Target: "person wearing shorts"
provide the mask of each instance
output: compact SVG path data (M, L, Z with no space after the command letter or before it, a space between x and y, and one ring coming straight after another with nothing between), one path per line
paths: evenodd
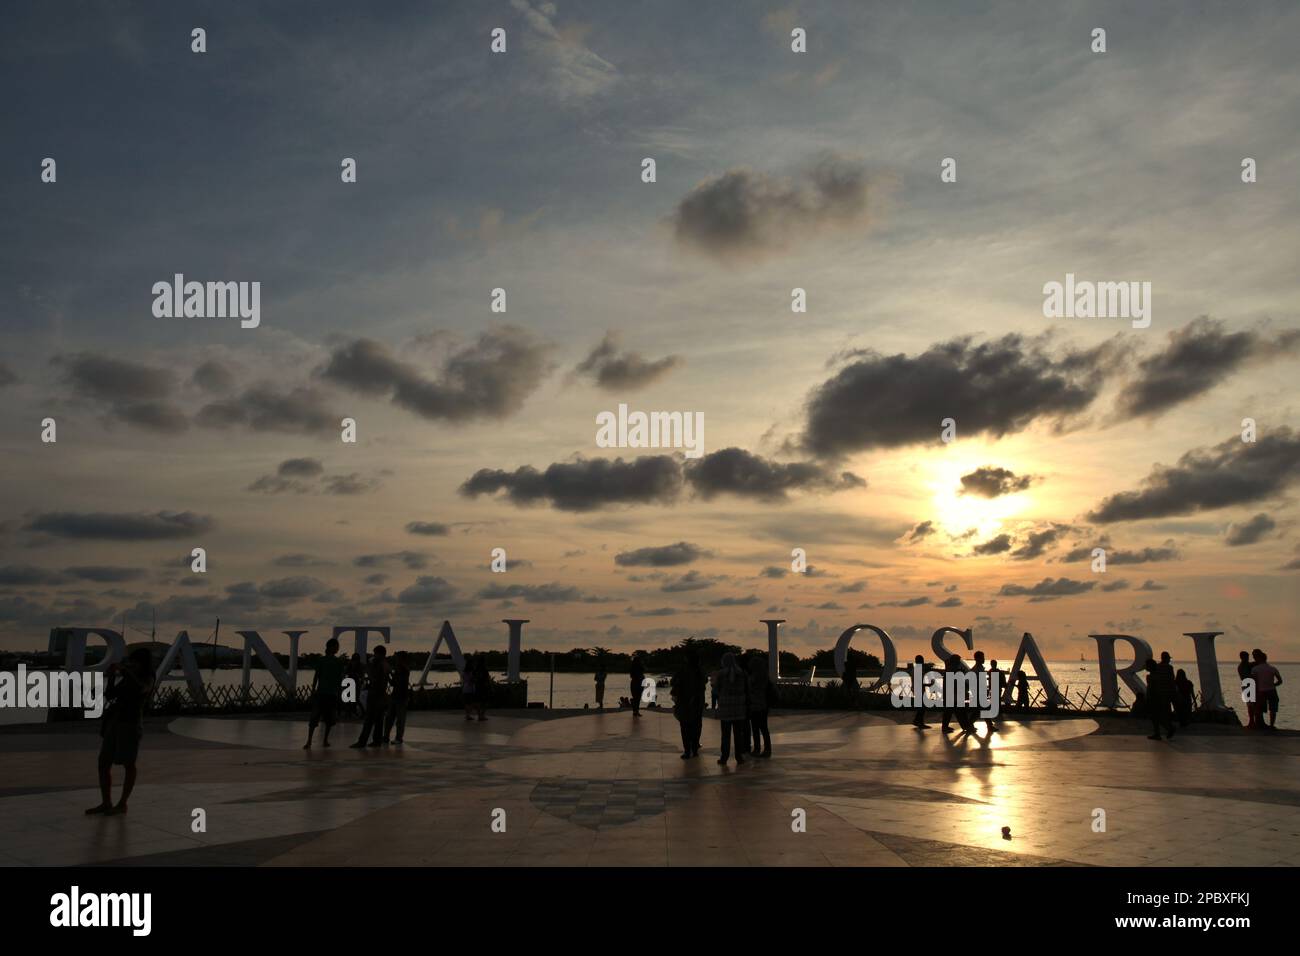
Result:
M1266 652L1256 648L1252 653L1255 662L1250 674L1255 682L1257 698L1256 709L1257 728L1262 729L1275 730L1276 718L1279 705L1279 696L1276 688L1282 683L1282 677L1277 668L1268 663ZM1266 712L1268 716L1268 724L1264 723Z
M117 815L127 813L128 800L136 782L138 753L143 731L143 714L154 685L152 657L147 648L139 648L130 655L125 665L114 663L108 667L108 681L105 694L110 703L102 718L101 731L102 743L98 761L101 802L85 811L87 815ZM122 765L125 771L123 789L118 803L114 806L111 799L111 773L113 765Z
M313 695L308 737L303 749L310 749L316 728L322 721L325 727L322 742L323 746L330 747L329 734L336 720L345 668L344 662L338 657L339 641L332 637L326 644L324 657L318 662L313 679Z

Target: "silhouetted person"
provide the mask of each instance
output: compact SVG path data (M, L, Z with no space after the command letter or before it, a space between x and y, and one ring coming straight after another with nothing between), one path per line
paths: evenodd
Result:
M604 702L605 687L607 676L604 664L603 657L597 661L597 669L594 677L595 687L596 702L599 709L603 710Z
M1279 695L1277 689L1283 682L1280 672L1272 665L1268 663L1266 653L1256 648L1252 653L1255 662L1250 675L1255 680L1256 697L1257 723L1259 729L1275 730L1276 717L1279 705ZM1269 723L1265 725L1265 716L1267 712Z
M845 665L845 670L842 681L845 696L850 706L855 708L860 704L859 696L860 686L857 675L857 664L850 658Z
M481 653L475 656L474 671L474 682L477 690L476 697L477 720L481 722L487 720L486 711L492 680L488 667L486 653Z
M359 653L354 653L349 660L346 671L346 677L352 680L354 699L346 704L346 708L350 716L364 717L365 683L365 670L364 663Z
M1242 650L1239 654L1239 662L1237 666L1239 681L1244 697L1248 682L1251 678L1251 673L1253 666L1248 651ZM1247 730L1257 727L1257 702L1259 698L1255 695L1251 695L1252 699L1244 701L1246 705L1248 716Z
M973 729L965 699L965 694L957 685L953 685L956 690L957 697L953 699L948 698L950 683L946 676L950 673L962 674L964 669L961 657L956 654L952 654L945 663L945 696L942 717L941 732L946 733L954 732L949 720L955 715L963 732L972 733Z
M731 753L731 742L734 737L737 764L743 763L742 744L742 726L747 722L747 677L739 666L734 653L728 652L723 655L717 676L718 698L718 714L721 724L721 754L718 764L726 765Z
M382 644L376 647L367 671L367 694L364 720L359 739L350 746L358 749L367 746L367 739L373 731L373 739L369 745L373 747L381 746L383 725L387 704L387 692L388 670L386 660L386 649Z
M310 749L316 728L323 721L324 727L322 745L329 748L329 734L336 720L345 668L345 662L338 657L339 643L336 638L330 638L325 645L325 654L317 663L312 682L312 706L307 740L302 749Z
M754 743L751 739L751 724L749 718L750 710L750 685L748 679L753 654L749 651L745 651L738 657L737 664L746 675L746 719L743 724L741 735L742 744L738 752L749 756L754 751Z
M1175 681L1176 694L1175 699L1175 711L1180 726L1185 728L1190 723L1194 699L1194 686L1183 669L1179 669L1176 674Z
M924 722L925 696L923 679L925 674L924 667L924 656L918 653L914 660L916 666L914 669L912 690L913 696L914 713L913 726L919 729L930 729L930 725Z
M1175 731L1171 710L1175 690L1173 670L1171 666L1148 659L1145 666L1147 672L1146 685L1146 706L1152 723L1153 733L1148 739L1161 740L1160 728L1165 727L1169 740L1174 737Z
M395 653L390 679L391 694L384 722L383 740L385 744L389 743L392 732L396 728L396 744L403 744L406 717L410 696L410 668L405 650Z
M974 656L974 664L972 668L976 675L975 700L971 702L970 725L973 731L974 719L984 719L988 733L997 732L998 728L993 717L984 717L980 716L979 690L981 686L989 686L990 704L992 700L992 686L989 680L989 673L986 669L984 651L975 651Z
M1027 712L1030 707L1030 699L1029 684L1027 676L1023 671L1017 671L1016 678L1017 702L1017 709L1022 712Z
M639 718L645 672L639 658L634 656L631 666L630 675L630 697L632 704L633 717Z
M139 648L130 654L125 664L115 662L108 667L105 697L109 703L101 721L102 744L98 760L98 773L102 802L86 811L87 815L101 814L114 815L126 813L137 776L137 758L143 731L144 710L154 687L152 656L147 648ZM116 807L111 803L112 767L115 763L124 767L124 779L122 792Z
M751 657L749 669L748 688L748 710L752 751L756 757L771 758L771 741L768 723L772 697L772 686L768 673L767 663L763 656L755 654Z
M700 665L697 651L689 646L684 653L684 664L673 677L671 685L671 694L674 700L673 713L679 724L683 748L682 759L697 757L699 752L703 713L705 706L705 691L706 677Z
M1008 689L1006 681L1007 674L1000 670L996 659L990 659L988 672L990 683L990 701L994 695L992 690L994 686L993 682L996 678L997 696L1000 709L1005 709Z

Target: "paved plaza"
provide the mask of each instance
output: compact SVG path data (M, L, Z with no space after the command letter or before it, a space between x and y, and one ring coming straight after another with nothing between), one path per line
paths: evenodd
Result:
M629 712L501 712L471 724L456 712L411 712L404 746L353 751L357 723L336 726L332 748L302 751L306 721L295 718L151 718L140 757L140 780L125 816L85 817L82 811L95 803L96 725L27 725L0 729L0 863L7 865L601 865L732 865L889 866L984 865L1294 866L1300 863L1300 733L1250 734L1236 727L1194 726L1170 742L1151 742L1139 721L1074 719L1009 721L990 739L917 731L889 715L837 712L772 714L773 759L717 765L718 722L706 718L701 758L680 760L678 725L666 711L649 711L635 723ZM206 832L193 832L194 809L206 814ZM806 832L792 828L798 809L806 813ZM1105 810L1105 832L1094 832L1097 809Z

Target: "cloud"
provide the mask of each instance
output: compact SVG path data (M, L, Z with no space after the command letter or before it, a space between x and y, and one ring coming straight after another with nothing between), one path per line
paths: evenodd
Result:
M1012 584L1004 584L998 593L1003 596L1028 596L1034 602L1050 600L1065 596L1077 595L1092 590L1097 583L1092 581L1078 581L1062 577L1057 579L1046 577L1036 584L1028 587Z
M528 465L511 472L482 468L460 486L460 494L471 497L502 492L517 506L546 503L559 510L581 512L619 504L673 504L687 485L700 499L709 500L723 493L773 504L783 502L789 490L829 492L864 486L866 482L849 472L838 473L814 462L777 463L738 448L727 448L684 463L679 458L667 455L641 456L629 463L622 459L585 459L579 456L572 461L552 464L543 473Z
M524 48L544 65L539 84L536 76L530 79L530 84L536 84L562 104L579 104L611 89L619 79L618 69L581 43L578 38L583 31L559 30L554 22L558 10L553 3L544 2L534 5L525 0L511 0L511 6L521 14L529 29L523 36Z
M66 583L67 578L57 572L29 565L8 565L0 567L0 586L11 587L31 587L54 586Z
M405 530L409 533L413 534L429 536L444 536L449 534L449 525L434 522L412 521L405 526Z
M160 511L155 513L100 513L54 512L37 514L24 524L24 530L65 538L94 540L139 541L173 539L193 537L211 530L216 524L211 517L187 511L181 512Z
M1068 530L1068 526L1055 525L1036 531L1030 532L1022 545L1011 552L1010 557L1015 560L1029 560L1041 556L1057 542L1062 533Z
M6 363L0 362L0 388L8 386L17 383L19 380L17 376Z
M915 525L906 536L907 543L916 543L937 532L932 520L926 520Z
M331 475L322 479L322 490L324 494L339 495L361 495L377 489L383 484L378 478L363 476L359 473L354 472L344 475Z
M812 462L781 463L760 457L740 448L732 447L708 454L697 460L688 462L685 467L686 480L701 498L708 500L720 494L728 494L769 502L785 501L787 491L798 490L833 492L866 486L866 482L855 474L845 471L837 474L823 465Z
M1171 538L1158 548L1146 547L1136 551L1110 548L1103 538L1103 543L1095 546L1087 545L1077 546L1060 559L1064 563L1072 563L1091 560L1093 547L1104 547L1106 552L1106 565L1117 565L1138 564L1176 560L1182 556Z
M405 550L381 554L366 554L358 556L352 561L356 567L379 568L387 567L394 563L399 562L409 569L414 570L423 570L429 562L427 556L419 552Z
M176 389L177 381L175 374L168 370L136 362L87 353L71 355L58 355L50 363L63 369L63 382L75 396L94 402L112 418L133 426L164 434L177 434L189 428L189 419L179 408L167 401Z
M521 599L529 603L539 603L546 604L575 602L587 600L578 588L557 583L550 583L538 585L512 584L511 585L491 584L481 589L477 594L478 598L486 600Z
M314 477L324 473L324 465L319 459L311 458L293 458L282 461L277 468L277 474L282 477Z
M1121 578L1109 583L1102 584L1101 589L1104 592L1113 592L1127 589L1131 586L1126 579Z
M646 359L638 353L629 351L617 353L618 338L615 332L611 331L606 333L603 339L575 369L575 374L584 375L593 380L599 387L608 391L626 391L641 388L667 375L671 370L684 364L684 358L677 355L670 355L654 360Z
M865 224L868 217L869 176L860 161L828 153L792 177L778 177L746 168L732 169L699 183L677 204L671 220L677 242L722 260L756 257L786 249L795 242L821 233Z
M513 504L520 506L545 503L561 511L584 512L612 505L633 504L667 504L677 500L684 485L680 461L670 456L641 456L633 461L577 458L573 461L551 464L543 473L527 465L512 471L481 469L459 487L460 494L471 498L502 491Z
M1028 488L1035 479L1031 476L1017 476L1011 471L1004 468L992 466L983 466L968 474L961 476L960 480L962 487L961 494L970 494L988 498L993 498L1022 491Z
M299 552L281 555L274 558L271 563L276 566L287 567L297 567L320 566L328 565L333 563L313 555ZM190 559L187 555L184 562L187 568L190 564Z
M744 597L725 597L716 599L708 602L709 606L716 607L741 606L749 606L759 603L759 598L752 594Z
M146 570L138 568L111 566L92 565L90 566L75 566L64 569L64 573L72 577L82 580L100 583L118 583L137 580L146 576Z
M1230 546L1242 546L1256 543L1277 527L1276 523L1268 514L1260 512L1244 523L1231 523L1225 531L1225 541Z
M1139 361L1135 378L1126 384L1117 403L1117 411L1125 418L1148 418L1158 416L1176 405L1194 398L1210 390L1240 368L1277 359L1295 350L1300 344L1300 330L1288 330L1270 337L1262 328L1226 333L1224 322L1202 316L1182 328L1168 333L1169 344L1164 350Z
M696 570L691 570L677 577L669 579L660 587L661 592L678 593L706 589L713 586L714 581L704 577Z
M1060 427L1092 405L1103 386L1115 346L1109 342L1086 351L1065 351L1059 358L1048 355L1040 340L1029 341L1015 334L974 346L969 336L932 346L919 356L883 355L871 350L857 350L844 354L849 363L812 391L806 403L806 421L798 445L818 457L833 458L864 450L938 442L942 419L953 418L960 436L986 435L996 438L1023 430L1041 419Z
M311 596L324 590L326 586L316 578L308 576L295 576L286 578L272 580L264 583L258 587L257 593L261 596L273 601L287 601Z
M697 545L684 541L669 545L642 548L617 554L614 559L616 566L639 566L662 567L687 564L711 554Z
M275 474L261 476L247 487L248 491L272 494L288 493L303 494L314 493L340 495L359 495L375 490L383 484L378 478L364 477L359 473L355 472L344 475L324 475L325 467L317 458L295 458L282 461Z
M191 377L191 381L204 391L217 394L224 394L233 390L237 382L237 377L233 368L228 364L217 359L207 359L196 367Z
M1158 591L1162 591L1168 588L1164 585L1157 584L1153 579L1148 579L1136 590L1145 592Z
M551 369L547 356L552 348L535 340L531 333L518 327L504 326L483 332L475 342L448 355L435 378L426 377L417 367L396 357L388 347L369 339L358 339L334 350L328 363L317 372L325 380L363 395L389 398L393 404L428 419L462 423L478 419L502 419L519 410Z
M962 606L963 602L961 598L956 596L953 596L945 599L934 606L940 608L946 608Z
M1165 517L1250 503L1263 499L1275 497L1300 478L1300 436L1285 426L1262 436L1255 442L1244 442L1234 436L1209 449L1202 448L1186 452L1173 467L1157 465L1143 483L1143 490L1122 492L1104 499L1087 517L1097 524Z
M402 590L397 596L396 601L402 604L420 605L439 604L459 604L457 588L441 577L427 576L419 576L415 583Z
M1006 533L1002 533L987 541L973 546L972 555L994 555L1009 551L1012 546L1011 536Z
M302 386L283 392L268 384L259 384L248 389L235 398L216 401L202 407L194 418L200 426L219 429L245 427L253 431L310 435L338 434L343 416L329 409L326 396L316 388Z
M930 604L930 598L927 596L920 596L901 600L880 602L877 607L916 607Z

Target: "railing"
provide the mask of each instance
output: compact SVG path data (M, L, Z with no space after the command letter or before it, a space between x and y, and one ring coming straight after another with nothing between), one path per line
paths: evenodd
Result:
M207 686L197 699L188 686L159 687L154 693L147 708L148 713L157 715L212 714L296 712L310 710L313 692L309 686L298 686L291 694L277 684L269 687L251 688L246 693L241 686ZM408 710L455 709L464 706L460 685L415 687L411 689ZM527 706L527 680L514 683L492 682L489 686L487 706L495 708L523 708ZM340 707L347 708L348 704L341 703Z

